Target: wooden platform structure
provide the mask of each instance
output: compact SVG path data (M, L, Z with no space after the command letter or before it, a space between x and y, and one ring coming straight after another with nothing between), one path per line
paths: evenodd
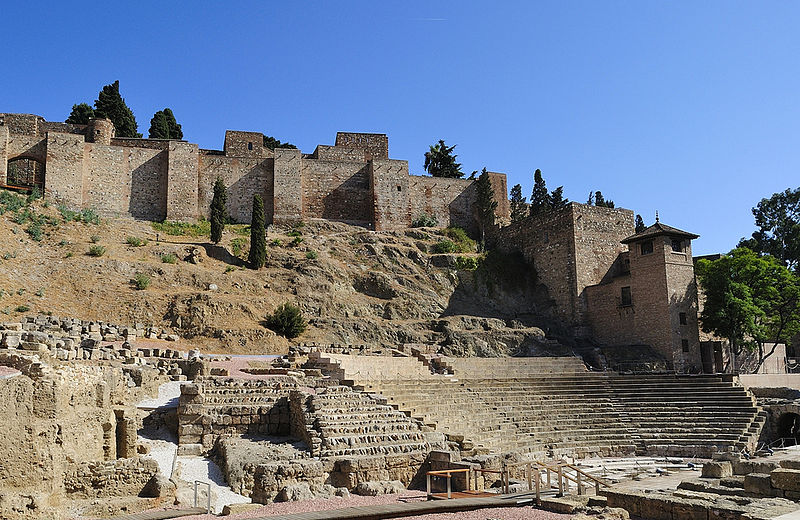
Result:
M535 493L524 492L520 493L484 497L452 498L448 500L433 500L353 507L331 510L290 514L264 517L256 517L251 520L374 520L430 514L460 512L488 508L531 506L535 504Z
M153 511L153 510L121 516L113 517L113 520L163 520L201 514L205 514L207 512L206 508L194 507L195 508L179 509L159 510Z

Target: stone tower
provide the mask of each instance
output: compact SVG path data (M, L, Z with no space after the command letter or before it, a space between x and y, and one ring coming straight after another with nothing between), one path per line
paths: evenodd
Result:
M86 130L86 141L99 144L110 145L112 140L115 136L115 127L111 120L98 118L91 118Z

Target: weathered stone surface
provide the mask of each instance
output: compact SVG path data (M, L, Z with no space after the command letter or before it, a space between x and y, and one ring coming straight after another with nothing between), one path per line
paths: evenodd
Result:
M363 496L376 496L386 494L391 494L400 493L406 489L400 481L369 481L367 482L360 482L353 491L355 494Z
M773 470L770 474L771 483L774 488L796 492L800 492L800 469L795 469L780 468Z
M702 468L702 477L709 478L722 478L732 476L733 472L731 463L727 461L715 461L711 462L706 462Z

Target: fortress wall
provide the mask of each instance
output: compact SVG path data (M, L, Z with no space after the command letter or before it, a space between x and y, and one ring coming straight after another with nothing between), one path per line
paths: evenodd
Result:
M303 217L308 218L319 218L364 225L372 222L372 200L369 181L368 166L365 162L349 162L314 160L303 160L301 169L303 196Z
M274 166L274 195L273 200L274 208L272 222L277 223L289 223L301 220L303 216L301 165L302 160L300 150L279 148L275 151ZM269 212L266 217L269 223Z
M476 230L476 224L471 208L475 195L473 180L441 178L422 176L409 176L409 209L411 221L425 215L433 216L441 226L460 226L469 232Z
M42 121L39 126L39 131L43 134L48 132L69 133L79 135L86 135L87 125L56 122L52 122Z
M273 212L273 166L274 160L270 158L235 158L216 155L200 154L199 161L198 209L201 215L210 217L210 206L213 196L213 185L218 177L222 178L227 190L227 207L229 215L236 223L251 223L253 195L260 194L264 200L265 212L269 221Z
M7 171L8 149L9 133L7 128L3 126L0 126L0 184L6 184L7 180Z
M199 150L198 145L182 141L170 141L167 156L168 161L167 168L167 184L166 219L173 220L193 220L199 217L198 204L198 172Z
M46 164L47 169L46 178L46 191L60 201L73 208L82 208L84 200L84 155L86 146L83 136L68 134L61 134L52 132L47 135L46 147L47 151Z
M577 298L575 270L575 260L573 236L573 203L565 208L523 220L499 229L496 236L497 247L504 252L520 251L528 262L533 264L539 281L547 286L550 294L556 304L555 315L566 324L576 325L578 317L573 312Z
M15 114L1 113L0 118L3 126L6 126L11 134L24 135L35 137L40 135L39 124L44 123L44 119L39 116L31 114Z
M170 142L170 140L164 139L153 139L131 138L114 137L110 139L110 144L114 146L144 148L162 150L167 150Z
M402 229L408 227L411 222L409 210L409 203L410 199L408 165L407 161L393 160L374 160L369 163L370 187L373 204L373 219L375 231Z
M46 162L47 140L39 137L20 135L10 135L7 147L8 160L18 157L27 157L35 159L41 162Z
M93 209L102 215L113 216L128 216L141 219L162 220L166 214L166 170L167 160L166 153L158 149L138 148L128 148L90 143L86 143L83 168L84 182L82 205ZM47 182L50 186L51 179L48 174Z
M226 156L233 157L261 158L271 156L271 152L263 146L264 134L257 132L249 132L228 130L225 135L224 150Z
M318 145L314 153L315 158L321 161L348 161L366 163L366 154L364 150L356 148L338 146L322 145Z
M374 159L388 159L388 138L386 134L365 133L351 132L337 132L335 144L338 147L361 149L365 155L365 160Z

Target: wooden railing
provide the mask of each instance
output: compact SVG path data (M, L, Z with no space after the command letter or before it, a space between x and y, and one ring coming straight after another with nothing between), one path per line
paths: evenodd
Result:
M510 493L510 474L515 468L524 467L528 490L535 492L537 504L541 502L542 484L546 482L545 490L558 490L559 495L568 494L573 483L576 487L578 495L586 494L587 487L592 485L595 489L595 494L599 494L601 487L610 487L609 483L588 473L572 464L562 462L550 464L537 460L514 463L503 463L501 470L482 468L463 468L433 471L427 472L427 495L432 497L431 486L431 477L444 477L447 481L447 498L452 498L452 475L459 473L465 473L466 491L470 491L471 471L474 475L475 489L479 489L478 476L488 473L500 475L502 491L506 494Z

